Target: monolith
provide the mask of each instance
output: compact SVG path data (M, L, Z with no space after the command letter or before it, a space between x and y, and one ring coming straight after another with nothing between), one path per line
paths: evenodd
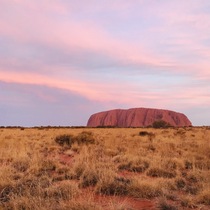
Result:
M172 126L179 127L188 126L192 126L192 124L188 118L182 113L177 112L169 110L160 109L144 108L133 108L129 109L118 109L100 112L95 114L91 115L86 126L91 127L109 126L116 127L143 127L152 126L152 125L155 121L159 121L161 120L166 122Z

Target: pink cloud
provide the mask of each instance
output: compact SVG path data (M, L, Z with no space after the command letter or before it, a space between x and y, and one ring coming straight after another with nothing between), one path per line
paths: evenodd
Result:
M64 50L64 51L80 49L89 50L99 53L103 53L122 63L122 65L130 64L131 65L147 65L153 67L157 67L156 72L162 71L162 68L167 68L167 71L174 73L180 73L197 74L197 67L179 60L177 60L172 54L162 56L157 53L153 53L150 49L145 47L142 43L133 41L129 43L123 40L113 38L110 33L95 23L89 21L64 19L61 22L52 15L49 14L58 13L65 16L66 13L65 4L54 2L49 4L49 2L42 3L34 1L29 2L25 0L20 0L16 2L18 8L23 10L18 17L9 14L4 16L0 21L0 34L3 34L8 37L22 43L38 43L58 48ZM209 59L210 50L205 46L200 44L200 37L184 33L174 30L174 40L172 40L174 46L174 50L178 53L179 51L194 52L203 58ZM162 29L155 29L151 30L151 33L157 33L157 30L162 31L161 33L166 34L172 29L171 25L178 24L193 23L196 18L191 15L176 14L180 8L175 6L175 12L171 14L171 12L158 13L159 17L163 16L168 26ZM205 60L198 62L197 66L203 67L199 69L200 74L208 74L209 64ZM208 17L199 15L199 22L209 22ZM121 4L121 7L131 7L131 5L126 3L125 5ZM186 9L186 5L184 4L183 8ZM205 26L203 30L208 30ZM40 9L39 15L36 14Z
M156 92L146 91L145 84L137 87L135 85L129 84L126 85L122 83L115 81L116 82L106 84L95 81L96 82L89 82L84 80L80 80L73 78L60 78L55 75L55 77L51 76L52 77L40 75L35 73L20 73L14 72L0 71L0 80L5 82L22 84L41 85L50 87L57 88L73 92L82 96L90 100L104 102L108 103L110 102L117 103L126 104L130 106L138 104L144 105L148 105L152 101L158 101L162 98L162 94ZM49 101L54 100L51 98L49 98Z
M167 56L161 56L152 52L147 48L145 48L141 42L135 42L126 43L126 41L114 39L110 34L95 23L89 21L64 19L61 22L49 14L56 12L65 15L67 5L64 3L44 1L36 1L16 0L17 4L20 4L24 12L20 13L18 18L14 16L10 16L10 18L5 17L5 19L0 22L0 33L4 34L12 38L22 42L39 42L62 48L67 50L71 48L80 48L103 52L108 54L119 60L136 64L145 64L157 66L169 66L175 62L174 58ZM178 4L179 3L171 3L155 4L155 6L151 7L150 12L156 12L160 17L164 17L167 26L163 32L167 34L168 27L173 26L173 24L185 24L191 22L197 21L202 24L209 22L209 17L200 15L198 20L195 16L188 14L183 15L183 11L196 8L197 4L195 2ZM122 1L118 3L119 11L123 8L133 8L134 5L139 4L138 0L133 4ZM176 42L186 46L186 47L195 46L190 43L191 38L187 37L183 42L183 34L181 34L181 40ZM109 7L117 9L115 3L103 5L106 10ZM171 8L168 13L165 9L166 6ZM175 30L175 36L179 35ZM71 10L71 3L68 9ZM156 11L164 11L164 13ZM195 44L194 40L191 41ZM11 3L12 1L6 1ZM140 4L144 4L141 1Z
M161 6L156 14L164 19L163 28L148 29L154 38L158 33L163 34L172 33L175 39L166 43L174 45L174 51L196 52L203 60L189 63L180 60L171 54L162 56L148 48L144 44L142 40L131 40L130 42L120 39L114 38L109 31L105 31L102 26L94 22L86 20L78 20L67 18L66 9L64 4L53 1L29 1L23 0L9 1L2 1L6 5L16 3L15 10L22 10L15 15L12 14L12 9L10 14L2 13L0 21L0 34L21 43L36 43L58 48L64 51L81 49L93 51L97 53L103 53L124 64L145 65L157 67L156 73L159 74L165 67L167 71L174 73L183 74L187 73L193 78L206 79L210 77L209 69L210 67L209 60L210 50L200 42L208 35L201 35L209 31L208 27L210 23L210 17L205 15L196 16L183 13L187 8L184 2L180 9L180 4L169 3L171 7L168 12L166 8ZM188 89L181 87L171 92L166 91L162 92L155 91L155 85L150 87L146 84L136 86L130 83L125 85L118 81L100 84L100 81L91 82L84 78L59 76L66 70L63 68L50 67L42 65L42 69L52 72L61 72L49 76L36 73L20 73L14 70L0 69L0 78L2 81L25 84L45 85L51 87L59 88L71 91L84 96L92 100L107 101L112 101L112 100L131 105L142 104L153 104L159 106L166 106L177 101L195 104L209 103L209 97L204 94L209 92L202 93L204 87ZM174 25L183 27L190 26L202 30L195 34L177 29ZM124 1L118 6L121 8L128 8L132 6ZM158 9L155 6L148 9L152 13ZM13 61L14 65L18 65L18 61L11 58L8 62ZM70 74L74 69L68 69ZM190 9L197 5L191 5ZM55 13L62 16L54 16ZM113 3L113 9L118 9L116 8ZM62 21L58 20L62 17ZM199 26L198 22L202 23Z
M52 77L37 74L35 73L20 73L14 72L0 71L0 80L6 82L15 83L26 84L39 85L43 85L56 88L68 90L83 96L89 99L99 101L106 101L112 100L112 95L110 90L113 89L117 92L117 87L120 86L116 84L112 84L111 87L109 86L106 87L104 84L94 83L89 83L85 81L73 79L74 78L68 79L61 78L50 76ZM126 99L125 99L121 101L126 101Z
M80 80L73 78L60 78L55 75L54 77L45 76L33 73L23 73L23 74L15 72L0 71L0 80L6 82L23 84L40 85L61 89L73 92L91 100L109 103L110 102L122 104L129 106L127 107L138 106L146 106L150 107L151 105L158 108L177 107L192 107L198 105L206 104L210 104L210 97L208 93L208 88L205 92L202 86L196 85L196 86L189 88L184 87L180 85L174 88L170 87L170 90L158 91L160 90L152 91L156 88L156 84L150 86L148 90L148 84L143 84L138 86L129 84L125 86L124 84L118 82L106 84L101 84L98 82L89 82L84 80ZM46 100L52 101L54 99L50 97L41 95Z
M104 53L124 63L128 63L138 65L144 64L154 66L169 66L172 61L152 52L140 43L128 43L125 41L114 38L106 31L98 25L89 21L74 21L69 19L60 21L48 15L49 11L49 8L41 5L35 2L29 3L26 1L17 1L21 4L21 8L24 12L20 13L18 18L11 15L9 19L5 14L5 18L0 21L0 33L17 41L26 43L35 42L41 43L60 48L64 50L72 49L78 49L76 48L91 50L96 52ZM49 7L50 11L57 11L53 8L61 8L64 6L60 4ZM39 5L41 11L45 8L46 12L40 12L38 16L36 12L37 5Z

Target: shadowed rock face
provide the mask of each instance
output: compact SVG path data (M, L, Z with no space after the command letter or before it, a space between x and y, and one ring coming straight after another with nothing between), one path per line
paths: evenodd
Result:
M87 125L89 127L106 126L127 127L143 127L152 125L153 123L154 122L158 120L162 120L168 123L173 126L178 127L186 126L190 126L192 125L188 118L184 115L184 114L168 110L157 109L141 108L134 108L126 110L120 109L118 109L107 111L102 112L94 114L89 118Z

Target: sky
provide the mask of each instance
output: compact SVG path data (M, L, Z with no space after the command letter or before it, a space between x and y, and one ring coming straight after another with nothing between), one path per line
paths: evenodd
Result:
M85 125L90 115L97 112L113 109L123 109L141 107L165 109L185 113L195 126L210 125L210 0L87 0L0 0L0 126L44 126L48 125L65 126L76 126Z

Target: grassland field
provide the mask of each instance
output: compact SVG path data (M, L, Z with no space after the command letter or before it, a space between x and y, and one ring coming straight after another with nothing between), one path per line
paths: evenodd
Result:
M194 209L210 210L210 127L202 127L170 128L165 129L143 128L38 128L0 128L0 210L71 210L120 210L157 209L163 210Z

